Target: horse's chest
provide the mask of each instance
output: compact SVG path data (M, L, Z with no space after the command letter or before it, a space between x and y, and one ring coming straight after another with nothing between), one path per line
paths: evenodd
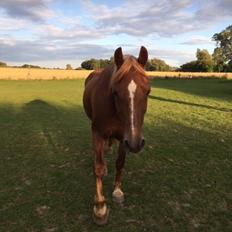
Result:
M119 139L123 136L123 128L121 124L119 123L108 123L110 124L106 125L105 124L104 133L106 136L107 137L111 137Z

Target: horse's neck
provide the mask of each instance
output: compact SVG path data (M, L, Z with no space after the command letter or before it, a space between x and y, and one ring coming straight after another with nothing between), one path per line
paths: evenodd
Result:
M107 67L102 71L101 76L102 82L104 82L104 87L106 88L108 88L106 87L111 88L112 79L115 72L116 72L115 67L115 65L111 64L113 65L111 65Z

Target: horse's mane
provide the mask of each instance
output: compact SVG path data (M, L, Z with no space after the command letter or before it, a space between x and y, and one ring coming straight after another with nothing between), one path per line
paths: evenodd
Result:
M145 77L147 77L143 67L139 64L136 58L132 56L127 55L125 56L124 57L124 61L121 67L117 70L117 69L116 65L115 65L112 77L111 83L114 83L120 81L132 68L141 75Z

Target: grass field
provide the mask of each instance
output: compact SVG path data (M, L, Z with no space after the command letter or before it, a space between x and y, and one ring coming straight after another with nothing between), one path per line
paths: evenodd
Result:
M11 68L7 67L9 68L0 68L0 80L50 80L73 79L78 79L87 77L91 71L92 70L60 70L46 69L24 68ZM173 78L215 78L232 79L232 73L216 73L182 72L168 72L150 71L146 73L151 77L157 78L168 78L166 77Z
M123 207L119 207L112 202L111 196L114 173L114 162L116 154L106 156L109 174L104 179L104 188L110 210L110 216L108 224L104 227L100 228L93 224L91 217L95 187L95 183L92 172L92 157L90 137L90 126L82 107L83 80L37 81L0 81L0 231L43 231L47 232L62 231L125 231L130 232L139 231L205 231L231 231L232 225L232 117L232 80L217 79L207 80L201 79L195 80L155 79L152 83L152 91L150 95L148 109L145 120L144 133L147 140L144 150L139 154L127 156L123 180L123 189L125 193L126 201Z

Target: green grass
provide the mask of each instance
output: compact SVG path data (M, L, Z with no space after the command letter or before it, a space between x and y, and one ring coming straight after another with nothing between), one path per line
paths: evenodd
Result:
M119 207L112 202L111 196L116 154L106 156L109 174L104 180L104 190L110 210L110 217L107 225L100 228L93 224L91 217L95 184L92 172L92 160L90 125L83 111L82 104L83 80L67 81L0 81L0 227L0 231L66 231L166 231L231 231L232 225L232 117L232 81L215 79L209 80L153 80L148 109L145 120L144 133L147 140L144 150L139 154L127 156L123 180L123 189L126 196L124 207Z

